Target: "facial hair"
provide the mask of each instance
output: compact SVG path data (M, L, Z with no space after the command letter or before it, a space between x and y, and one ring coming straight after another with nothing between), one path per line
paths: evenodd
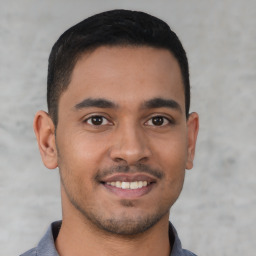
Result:
M74 193L68 184L70 183L69 177L63 176L60 170L61 181L67 196L69 200L72 204L82 215L85 219L85 221L91 223L99 229L108 233L117 234L115 235L133 236L144 232L149 229L153 226L164 216L169 212L170 207L166 207L160 210L159 209L152 213L146 213L141 216L127 216L125 213L118 217L115 216L107 217L101 212L91 208L82 203L77 194L78 193ZM143 164L138 164L133 166L121 165L115 166L102 170L98 171L93 178L94 182L98 183L104 178L110 175L118 173L147 173L159 179L164 179L164 173L159 170L154 169L147 165ZM126 199L121 199L120 203L122 207L127 208L135 207L133 201Z

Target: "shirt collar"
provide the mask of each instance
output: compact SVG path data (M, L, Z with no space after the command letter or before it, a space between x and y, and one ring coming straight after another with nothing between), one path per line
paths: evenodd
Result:
M63 221L55 221L57 222L53 222L49 227L47 231L40 241L37 248L37 256L59 256L55 246L55 239L56 239L60 229L62 222Z

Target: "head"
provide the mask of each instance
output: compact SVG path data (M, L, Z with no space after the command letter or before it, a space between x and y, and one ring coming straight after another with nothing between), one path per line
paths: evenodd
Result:
M67 89L72 77L72 72L78 60L86 53L93 51L101 46L132 46L136 47L143 46L148 46L159 49L167 49L176 59L180 68L182 76L184 89L186 115L188 118L190 103L190 93L189 70L186 54L180 41L177 36L164 21L150 15L142 12L123 10L114 10L94 15L86 19L72 27L62 34L53 47L49 59L47 87L47 97L48 111L56 127L58 120L58 105L61 94Z
M34 127L43 161L46 167L51 169L59 167L63 210L63 220L86 224L105 232L126 235L133 235L144 232L154 226L165 223L168 227L169 210L178 197L182 189L186 169L192 169L198 126L198 117L196 113L189 114L189 78L186 54L178 38L164 22L145 13L119 10L99 14L85 20L66 31L55 44L50 56L48 82L48 97L49 115L41 110L35 117Z

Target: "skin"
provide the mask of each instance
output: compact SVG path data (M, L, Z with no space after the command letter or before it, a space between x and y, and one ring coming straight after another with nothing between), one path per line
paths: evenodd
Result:
M62 93L59 102L57 129L46 112L40 111L35 116L34 127L42 159L46 167L52 169L58 167L60 172L63 216L63 224L56 242L56 247L60 255L144 255L169 255L171 249L168 238L169 211L181 192L184 180L185 169L192 169L198 128L198 115L192 112L187 120L185 113L185 104L184 89L180 69L177 61L168 50L148 47L100 47L91 53L83 55L76 64L67 90ZM106 185L106 181L120 180L124 181L128 180L149 179L151 189L123 190Z

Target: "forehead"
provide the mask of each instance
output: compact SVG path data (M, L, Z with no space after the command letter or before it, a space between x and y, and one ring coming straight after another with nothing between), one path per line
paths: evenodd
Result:
M83 54L76 64L72 73L71 81L67 89L60 98L70 98L74 104L86 97L99 98L106 98L119 103L140 101L158 97L170 97L180 101L180 105L184 106L184 88L180 68L178 63L174 56L166 49L159 49L145 46L141 47L125 46L126 47L116 46L112 47L100 47L92 52Z

